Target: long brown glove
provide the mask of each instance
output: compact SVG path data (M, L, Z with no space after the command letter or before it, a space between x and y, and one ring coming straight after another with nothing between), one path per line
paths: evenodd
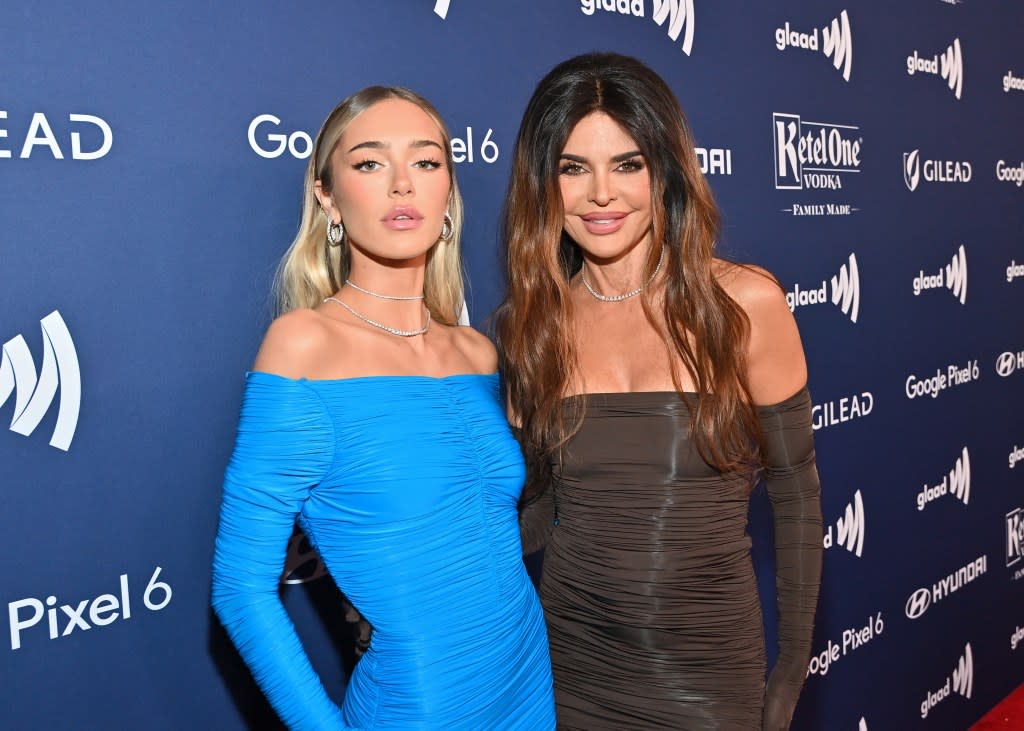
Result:
M779 649L777 661L768 678L763 713L763 731L787 731L804 682L811 653L813 627L819 592L823 547L819 480L816 467L811 420L811 400L806 388L777 405L757 408L764 435L765 482L772 507L775 543Z

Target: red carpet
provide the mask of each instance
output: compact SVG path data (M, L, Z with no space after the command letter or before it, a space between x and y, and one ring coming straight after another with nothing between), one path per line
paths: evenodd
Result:
M1021 685L974 725L971 727L970 731L1024 731L1024 685Z

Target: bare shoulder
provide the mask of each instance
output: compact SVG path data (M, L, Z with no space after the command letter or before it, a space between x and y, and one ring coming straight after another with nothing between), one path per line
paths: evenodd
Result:
M327 348L331 335L324 317L313 310L303 308L289 312L275 319L268 329L254 363L253 370L270 373L291 378L308 377L319 359Z
M743 308L749 318L756 316L761 308L776 308L780 305L788 311L783 289L776 278L764 268L751 264L730 262L715 258L712 268L719 285Z
M497 369L497 354L493 343L484 335L470 326L454 326L452 330L453 344L469 362L474 372L479 373L494 373Z
M797 324L787 303L783 289L771 273L760 267L748 264L738 264L715 260L714 271L719 283L730 297L740 305L749 320L750 330L747 351L747 377L753 400L759 404L773 404L783 401L801 388L807 381L807 366Z

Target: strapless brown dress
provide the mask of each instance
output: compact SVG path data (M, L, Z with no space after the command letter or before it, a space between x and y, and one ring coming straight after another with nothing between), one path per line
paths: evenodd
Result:
M675 392L635 392L587 395L583 425L564 450L561 464L554 465L555 481L543 500L530 508L533 525L524 529L524 548L529 551L547 542L540 591L549 630L559 729L587 731L640 729L725 730L760 730L765 696L765 649L762 619L747 530L749 485L744 478L725 477L702 460L688 435L690 415ZM810 402L805 389L780 405L758 409L769 440L778 435L770 423L783 413L809 414ZM803 618L808 644L814 607ZM817 521L817 547L820 571L820 507ZM815 501L818 490L811 449ZM795 690L803 681L804 658ZM537 517L554 511L554 521Z

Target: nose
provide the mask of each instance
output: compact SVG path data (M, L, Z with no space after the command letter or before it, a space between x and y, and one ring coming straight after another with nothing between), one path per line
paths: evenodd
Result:
M612 187L612 183L608 172L603 170L596 170L591 177L591 185L588 197L590 201L599 206L607 206L615 197Z
M391 197L404 197L414 193L414 188L411 177L407 168L401 165L392 167L393 175L391 186Z

